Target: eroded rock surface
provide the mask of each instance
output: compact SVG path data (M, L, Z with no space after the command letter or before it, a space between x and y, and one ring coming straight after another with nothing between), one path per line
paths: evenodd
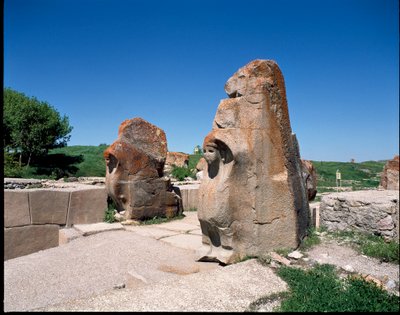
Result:
M399 155L397 155L391 160L387 161L387 162L384 167L384 169L381 176L380 186L384 189L391 190L399 190Z
M106 162L106 186L108 194L116 202L118 212L124 211L125 219L141 220L147 218L151 218L155 216L164 216L171 217L177 215L182 211L180 201L178 195L174 193L173 188L169 180L163 177L163 170L167 154L167 143L166 136L163 130L140 118L134 118L123 121L119 128L118 139L110 146L105 150L104 155Z
M189 163L189 155L185 153L179 152L167 152L166 163L165 161L164 169L164 173L167 177L168 176L170 175L174 167L174 166L187 168Z
M205 137L203 145L205 165L199 191L199 200L198 215L202 230L204 247L198 254L201 260L217 260L227 264L246 256L256 256L277 248L296 248L304 236L309 225L309 211L307 194L303 178L298 143L291 130L283 76L277 64L270 60L255 60L238 70L226 83L225 90L230 98L221 100L214 119L212 131Z
M325 227L330 231L342 231L357 230L361 232L372 234L381 235L388 239L399 240L399 197L398 192L390 190L369 190L367 191L359 191L336 193L332 193L322 197L320 205L320 224Z

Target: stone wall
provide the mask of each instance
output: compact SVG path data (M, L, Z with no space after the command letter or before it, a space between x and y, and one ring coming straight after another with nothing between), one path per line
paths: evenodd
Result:
M173 185L179 188L179 192L181 199L182 197L182 202L183 210L186 211L192 211L198 208L199 188L199 184L197 183L193 183L195 184L177 185Z
M336 231L355 230L383 236L387 239L393 239L399 242L399 191L393 190L370 190L366 191L361 191L334 193L322 197L320 205L320 226L327 227L329 231Z
M104 218L105 211L107 207L107 195L105 187L83 185L78 187L62 188L16 189L4 189L4 260L26 255L37 251L59 246L59 231L60 227L69 227L75 224L84 224L102 222Z

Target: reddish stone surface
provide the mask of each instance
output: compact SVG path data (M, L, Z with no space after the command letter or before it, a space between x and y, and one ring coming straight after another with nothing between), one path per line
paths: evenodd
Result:
M203 171L205 168L207 163L205 159L203 158L205 157L201 157L196 165L196 170L199 171Z
M176 165L174 166L183 167L187 167L189 162L189 154L178 152L167 152L167 156L165 164L171 166Z
M119 128L118 139L104 151L104 157L106 160L106 187L108 195L116 202L118 211L125 211L125 219L131 219L140 220L157 216L166 216L170 217L179 214L181 210L181 203L176 194L172 191L172 187L168 179L163 178L163 171L167 153L167 142L165 132L156 126L140 118L135 118L123 121Z
M391 160L387 161L387 162L384 167L381 177L380 186L385 189L390 190L399 190L399 155L397 155Z
M306 234L309 223L309 210L305 182L303 178L298 144L291 130L283 76L277 64L271 60L254 60L238 70L225 84L225 90L230 98L221 100L214 119L212 131L205 137L203 145L204 158L206 162L199 190L199 200L198 215L202 230L204 249L199 253L200 259L216 259L225 263L230 263L245 256L259 256L277 248L296 248Z

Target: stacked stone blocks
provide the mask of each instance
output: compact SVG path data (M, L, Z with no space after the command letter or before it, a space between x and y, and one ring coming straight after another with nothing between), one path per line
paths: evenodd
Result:
M394 190L371 190L367 191L356 191L350 192L334 193L324 196L321 201L320 208L320 214L321 226L325 227L330 231L342 231L357 230L364 233L379 235L383 236L385 239L399 241L399 192Z
M4 260L10 259L33 253L37 251L59 246L59 231L60 227L70 227L74 224L85 224L102 222L107 204L107 194L104 187L88 186L88 188L36 189L4 190Z

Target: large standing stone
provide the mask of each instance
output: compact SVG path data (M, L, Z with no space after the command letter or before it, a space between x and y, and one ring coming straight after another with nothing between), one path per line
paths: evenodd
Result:
M391 160L387 161L387 162L384 167L384 169L381 176L380 186L384 189L391 190L399 190L399 155L397 155Z
M198 215L202 230L204 247L199 253L200 260L218 260L224 263L230 263L247 255L258 256L277 248L296 248L306 233L309 223L309 213L307 195L303 178L298 143L291 130L283 76L277 64L270 60L255 60L237 71L226 83L225 90L230 98L221 101L214 119L212 131L205 137L203 145L204 157L207 162L199 190L199 198Z
M125 211L125 219L131 219L140 220L157 216L166 217L171 217L177 215L182 211L178 197L173 191L169 179L163 177L163 170L167 152L167 145L166 136L163 130L140 118L135 118L123 121L119 128L118 139L109 147L105 150L104 155L106 162L106 186L109 196L116 202L118 211Z

